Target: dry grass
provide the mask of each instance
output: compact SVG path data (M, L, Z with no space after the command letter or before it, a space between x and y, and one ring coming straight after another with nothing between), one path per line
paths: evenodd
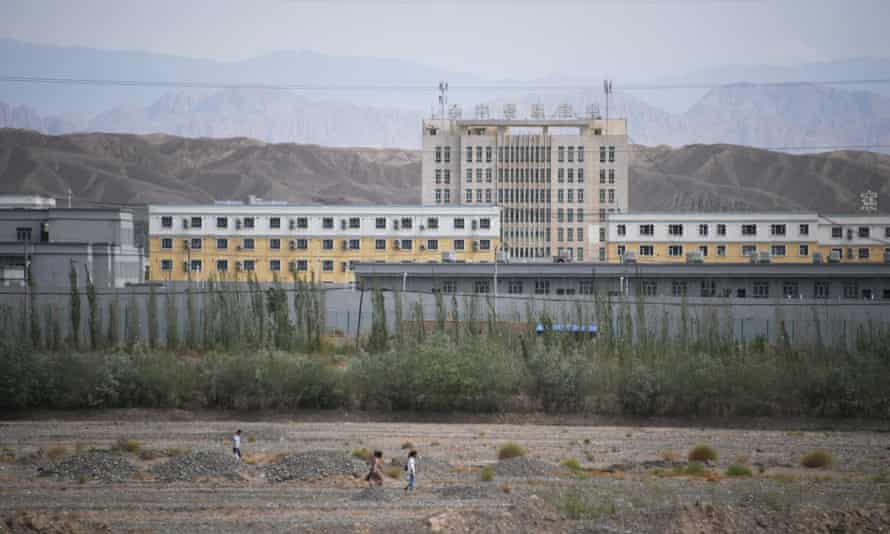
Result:
M112 448L113 451L118 452L122 452L135 453L139 452L142 448L141 444L138 441L121 437L117 440Z
M715 449L709 445L705 444L700 444L691 449L688 455L688 460L691 462L706 462L710 461L712 462L717 460L717 453Z
M825 468L830 467L833 463L833 459L831 455L828 451L820 449L811 452L804 455L801 460L801 465L808 468Z
M401 466L391 465L383 469L384 474L388 477L394 479L400 479L402 475L402 470Z
M359 448L353 449L352 453L351 453L353 457L366 461L370 461L372 453L366 448L362 447L363 448Z
M406 441L402 443L401 448L402 450L406 450L406 449L410 450L415 448L415 445L410 441Z
M47 457L54 462L58 461L68 453L67 447L61 446L56 446L54 447L50 447L46 452Z
M735 458L735 464L746 465L750 465L751 458L751 454L737 454Z
M527 454L527 450L515 442L507 442L498 449L498 454L497 456L499 460L525 456Z
M493 480L495 476L495 472L492 466L485 466L480 473L480 479L485 482L489 482Z
M674 450L670 449L660 450L659 455L662 460L666 462L673 463L677 462L679 460L679 456Z
M568 469L573 472L582 472L582 467L579 461L576 459L570 458L572 459L567 459L562 461L560 465Z
M500 487L501 491L505 494L511 494L512 492L512 488L509 484L505 484Z

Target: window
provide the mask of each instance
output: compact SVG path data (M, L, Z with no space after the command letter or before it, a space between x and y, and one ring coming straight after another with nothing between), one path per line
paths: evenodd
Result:
M306 217L298 217L296 220L296 225L298 229L307 229L308 227L308 218Z
M859 291L858 288L858 281L845 281L844 284L843 294L844 298L849 299L853 299L858 298Z
M161 241L161 248L164 249L172 249L173 247L173 240L170 238L163 238Z
M798 283L794 281L783 281L783 298L797 298L800 296L799 287Z
M565 156L565 147L563 146L559 146L558 149L558 162L564 162Z
M563 208L558 208L557 213L557 222L560 223L564 222L565 217Z
M886 238L890 238L890 226L886 226L888 227L885 227L885 236Z
M668 247L668 255L672 257L679 257L683 255L683 247L680 245L672 245Z
M439 164L442 160L442 147L440 146L436 146L435 149L435 156L434 161Z
M574 183L574 169L570 168L568 169L567 170L567 182L570 183Z
M454 241L454 249L457 251L461 251L465 250L465 244L464 240L460 239Z
M574 162L574 153L575 151L573 146L569 146L568 148L567 146L567 161L570 162Z
M202 217L191 217L190 222L190 227L193 228L202 228Z
M550 280L539 279L535 281L535 288L534 293L537 295L545 295L550 293Z
M482 170L483 169L480 168L476 169L476 181L479 183L483 182L482 181Z
M716 256L721 257L725 257L726 255L726 246L724 245L718 245L716 248Z
M654 235L654 224L641 224L639 227L639 234L642 235L650 236ZM624 234L619 234L622 235Z
M172 271L173 267L173 260L171 259L162 259L160 263L160 267L162 271Z
M574 200L574 190L570 189L567 189L566 192L567 194L566 201L570 203L575 201Z
M444 177L444 184L449 186L451 181L450 176L450 169L446 169L443 171Z
M217 217L216 220L216 227L220 229L226 229L228 226L228 218L226 217Z
M405 239L401 240L400 245L402 250L412 250L413 246L413 240L408 239Z
M255 242L253 238L245 238L242 242L242 248L248 250L253 250L255 247Z
M440 204L442 201L442 190L440 189L436 189L434 198L436 204Z
M604 189L600 189L599 192L599 202L601 203L605 203L606 201L606 190Z
M675 236L683 236L683 224L668 224L668 234Z
M604 185L606 182L606 169L600 169L599 176L599 183Z
M685 281L681 281L674 280L672 283L672 296L677 297L685 297L687 294L687 284Z
M452 280L444 280L442 283L442 292L447 293L456 293L457 289L456 281Z
M427 241L427 249L430 250L438 250L438 240L432 239Z
M613 189L609 189L608 192L608 202L610 203L614 203L615 201L615 190Z
M308 240L306 239L297 239L296 242L296 248L300 250L306 250L308 247Z
M601 146L599 147L600 155L600 162L605 164L606 160L606 148L605 146Z
M624 224L618 224L616 228L618 237L619 236L625 236L626 234L626 225Z
M360 250L361 243L360 239L350 239L348 243L348 248L351 250Z
M707 224L699 224L698 227L698 235L701 236L708 236L708 233L709 229Z
M486 168L485 171L485 178L487 183L491 183L492 181L492 169L490 168Z
M565 240L570 241L568 242L574 241L574 229L572 228L568 228L567 231L567 239Z
M558 228L557 231L557 241L564 241L564 229L562 228Z
M280 239L275 238L277 239L270 239L270 249L275 250L280 250L281 246L281 242Z
M481 218L479 222L480 229L490 229L491 227L491 222L489 218Z
M444 162L446 163L450 163L451 159L451 147L446 146L444 149Z
M626 250L626 249L625 245L618 245L616 249L617 256L621 258L625 256Z
M384 239L378 239L376 240L375 241L375 250L385 250L386 248L386 240Z
M245 217L243 220L243 224L244 228L249 229L253 229L255 226L255 218L253 217Z
M490 250L491 246L491 244L490 240L489 240L484 239L479 241L479 249L482 250Z
M642 283L642 292L644 296L654 297L658 295L657 286L657 282L654 280L644 280Z
M799 256L800 256L804 257L809 255L809 249L808 245L802 244L804 245L799 245Z
M557 182L560 183L564 183L564 169L560 168L558 169L557 170Z
M333 229L334 227L334 218L332 217L325 217L322 219L322 223L323 229Z
M476 192L476 201L477 203L481 203L483 200L482 193L482 189L477 189Z
M858 258L861 259L868 259L870 256L870 249L866 247L862 248L858 248Z
M858 237L861 238L869 238L870 236L870 228L866 226L862 226L858 227Z
M726 225L724 224L717 224L717 235L720 236L725 236L726 234Z
M412 229L413 225L413 219L410 217L403 217L401 220L401 225L403 229Z
M467 146L469 147L466 147L466 162L468 163L472 163L472 159L473 151L471 146Z
M451 190L447 189L445 190L444 191L444 203L449 204L450 202L450 191Z
M640 245L639 250L639 255L642 257L650 257L654 256L654 245Z
M609 162L615 162L615 146L611 145L613 146L609 146Z
M194 250L198 250L202 249L203 240L200 238L192 238L190 244L190 248Z
M334 261L330 260L324 260L322 263L322 268L323 272L333 272L334 270Z
M786 245L771 245L771 255L778 257L784 257L786 254Z
M708 246L704 245L702 245L698 247L698 249L699 253L703 256L701 257L707 257L708 255Z
M322 240L322 249L327 250L333 250L334 246L334 240L330 239L326 239Z
M301 272L305 272L308 271L308 260L297 260L296 264L297 270L297 271Z
M201 272L202 270L203 264L202 260L197 259L193 259L190 263L190 271L195 272Z
M700 296L706 298L710 298L716 296L716 282L713 280L702 280L701 283Z
M583 168L579 168L578 170L577 168L577 182L579 183L583 183L584 181L584 170Z
M486 155L485 159L488 164L492 161L492 147L488 145L485 149L485 153Z
M269 220L271 230L272 229L280 229L281 225L281 221L280 217L271 217Z
M584 222L584 212L582 208L577 208L576 213L576 219L578 223Z
M755 224L744 224L741 226L742 234L743 235L756 235L756 228L757 228Z
M577 160L579 163L584 161L584 147L582 146L578 146L577 149Z
M476 149L476 162L481 164L482 160L482 152L483 148L481 146L477 146Z
M782 236L786 235L786 224L770 224L770 231L771 235L776 236Z
M162 216L161 219L161 224L162 228L172 228L173 225L172 220L172 216Z
M576 193L577 197L576 196L578 204L579 203L583 203L584 201L584 190L582 189L577 189Z
M800 224L799 227L799 235L804 236L808 236L809 234L809 225L807 224Z
M842 227L838 226L833 226L831 229L831 234L832 238L837 239L838 239L842 238L843 234Z
M465 219L463 218L455 218L453 221L453 225L454 229L464 229L465 227Z
M741 248L743 258L744 257L748 257L753 256L756 252L756 246L752 245L743 245Z
M276 259L272 259L274 260L270 260L270 271L275 272L280 272L281 270L281 264L280 260Z
M762 281L760 282L753 282L753 298L769 298L769 283Z
M828 282L822 281L815 281L814 286L813 297L816 298L825 299L829 298L830 292L830 286Z
M485 192L485 202L487 203L491 203L492 201L492 190L490 189L486 189Z
M479 294L485 294L489 293L490 289L490 280L476 280L474 283L474 293Z
M593 295L593 280L580 280L579 283L578 293L582 295Z
M508 294L523 294L523 282L520 280L510 280L508 283Z
M360 229L361 225L361 222L359 217L350 217L349 220L349 228L352 229Z

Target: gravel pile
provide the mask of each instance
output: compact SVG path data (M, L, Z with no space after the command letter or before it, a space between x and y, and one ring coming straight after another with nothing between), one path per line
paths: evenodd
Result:
M224 478L232 480L240 479L238 472L240 464L231 456L220 453L200 451L202 452L194 452L174 458L166 462L153 466L149 471L164 482L185 481L193 481L200 478Z
M520 477L543 476L552 476L558 474L558 469L554 466L538 460L531 459L524 457L517 457L499 461L493 465L496 475L502 477Z
M43 471L48 474L54 474L60 478L75 480L99 480L105 482L119 482L134 477L138 471L136 467L120 455L112 453L96 451L69 456L52 465Z
M341 451L329 450L319 450L299 453L286 456L278 463L267 466L264 471L267 480L271 482L283 482L293 480L312 480L335 476L352 476L357 477L364 476L368 469L365 463Z

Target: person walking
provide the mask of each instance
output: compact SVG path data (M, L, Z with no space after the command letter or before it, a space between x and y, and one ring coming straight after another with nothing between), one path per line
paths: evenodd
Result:
M376 485L381 487L383 483L383 476L382 472L383 466L383 459L381 451L374 451L369 463L370 469L369 473L366 478L369 483L369 487Z
M407 473L408 483L409 484L405 487L405 491L414 491L416 482L416 467L417 451L412 449L409 454L407 463L405 468Z
M242 432L239 428L232 437L233 447L233 454L236 460L241 461L242 457L240 448L241 446L241 436Z

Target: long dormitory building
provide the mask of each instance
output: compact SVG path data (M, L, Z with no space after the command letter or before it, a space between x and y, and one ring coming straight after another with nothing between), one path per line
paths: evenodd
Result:
M493 206L306 206L252 199L246 203L236 202L190 205L153 205L149 207L149 278L158 281L243 281L253 278L260 282L287 281L294 277L326 283L345 284L354 281L353 266L360 262L371 263L456 262L464 263L493 262L499 244L500 222L498 208Z
M606 246L595 239L609 215L626 211L628 204L628 140L626 119L585 119L472 120L431 119L423 122L422 203L437 205L473 205L493 203L501 207L501 248L511 261L551 261L555 259L569 259L575 261L602 261L606 259Z

